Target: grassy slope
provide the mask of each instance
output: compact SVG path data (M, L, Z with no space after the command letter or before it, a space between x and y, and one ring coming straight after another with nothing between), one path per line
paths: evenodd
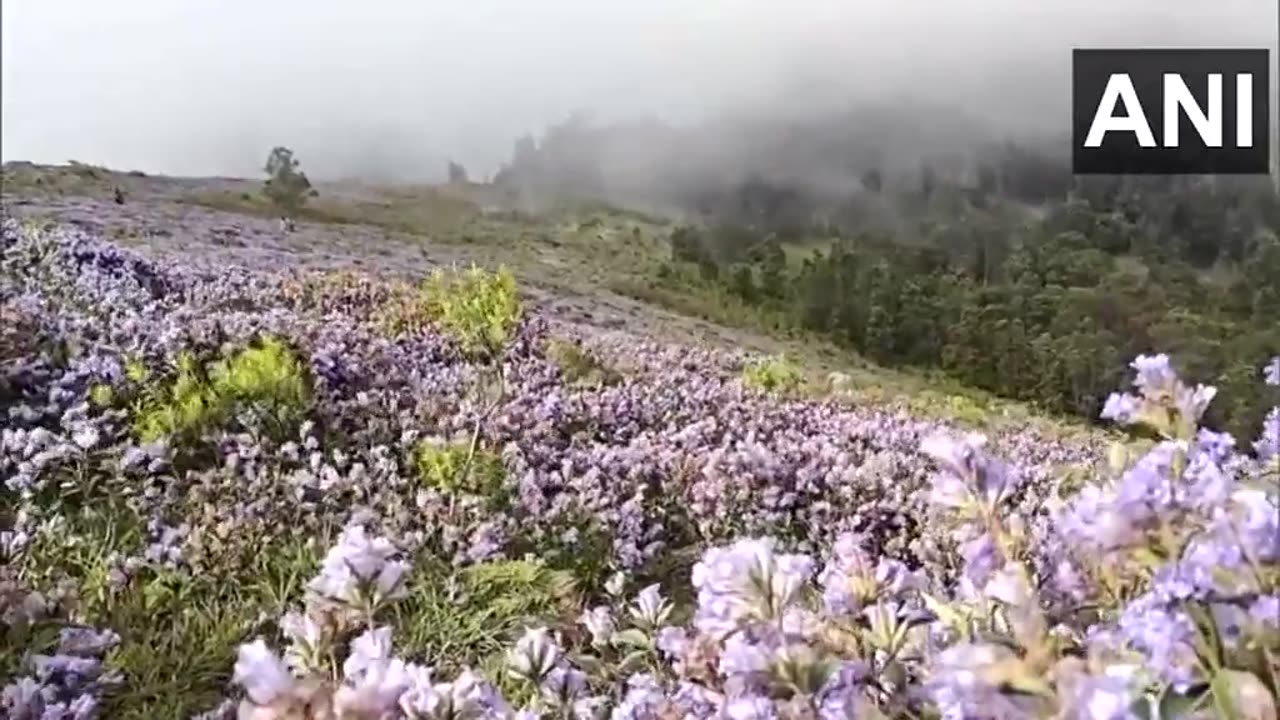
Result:
M1073 427L1033 415L1025 408L925 376L880 368L813 338L773 336L761 330L769 320L697 283L659 285L652 282L666 254L664 223L624 211L596 207L532 217L506 211L486 211L474 201L486 188L320 186L321 196L305 217L311 223L389 228L409 234L435 255L439 249L459 250L448 255L510 265L524 284L535 284L560 296L579 298L589 307L619 302L614 291L652 303L637 319L642 331L680 342L697 340L763 352L784 352L796 360L818 389L826 372L842 371L853 379L852 402L904 403L911 412L948 417L966 423L1037 423L1068 431ZM178 718L211 707L221 697L235 644L256 633L274 634L274 619L297 598L329 540L290 538L245 542L255 553L227 558L214 571L198 577L159 574L125 595L108 593L104 587L112 552L128 553L143 543L143 520L110 495L72 516L74 544L47 543L33 548L37 567L60 568L81 581L82 614L126 633L127 640L110 664L125 671L128 684L108 701L107 714L124 718ZM574 605L568 580L519 562L476 567L458 575L428 557L418 557L410 592L394 621L402 650L453 670L449 662L470 661L490 670L499 659L501 643L530 615L558 615ZM210 207L234 214L272 217L275 213L256 195L257 183L236 180L148 178L86 167L46 168L6 167L3 190L6 203L44 197L92 197L109 202L114 186L123 187L132 210L151 202ZM57 627L37 627L35 637L0 638L0 677L16 672L19 656L6 648L43 649L51 645ZM455 580L461 582L467 602L461 604L442 590ZM699 323L667 311L671 309L707 320ZM312 238L300 227L301 243ZM361 247L374 256L381 248Z
M657 272L667 254L668 222L639 213L597 205L568 206L536 215L503 208L501 192L480 184L440 186L375 186L350 183L319 183L319 195L303 212L300 220L319 224L371 227L408 236L426 248L449 248L454 256L486 265L504 264L512 268L522 284L537 286L556 296L580 298L585 306L617 304L618 297L642 302L648 333L679 342L711 343L763 353L784 353L798 363L816 387L833 371L851 376L850 398L855 402L904 404L910 411L978 426L1005 423L1034 423L1069 433L1083 429L1070 420L1050 418L1022 404L1005 401L939 376L882 368L828 342L780 331L780 323L720 291L694 283L657 282ZM175 178L146 176L77 164L55 167L13 163L4 166L3 189L6 199L45 196L110 198L115 187L123 188L128 197L210 208L230 214L271 218L277 214L261 195L259 181L224 178ZM793 260L813 248L791 248ZM377 254L377 247L363 247L362 252Z

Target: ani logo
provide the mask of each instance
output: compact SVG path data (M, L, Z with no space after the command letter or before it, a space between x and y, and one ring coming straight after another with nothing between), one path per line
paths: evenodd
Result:
M1271 128L1269 115L1270 61L1268 49L1078 49L1073 51L1073 172L1080 174L1267 174L1270 169Z

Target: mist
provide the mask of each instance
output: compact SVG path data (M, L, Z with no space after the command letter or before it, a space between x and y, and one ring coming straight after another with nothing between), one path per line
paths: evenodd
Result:
M647 117L686 127L752 117L811 116L859 105L912 102L941 118L997 133L1053 133L1066 127L1071 48L1082 46L1237 46L1278 48L1280 16L1276 0L933 0L571 0L509 1L333 0L187 0L6 0L3 6L2 158L50 163L75 160L117 168L178 175L258 176L269 147L288 144L313 178L438 179L451 159L463 163L477 179L489 176L511 156L513 140L583 111L604 122Z

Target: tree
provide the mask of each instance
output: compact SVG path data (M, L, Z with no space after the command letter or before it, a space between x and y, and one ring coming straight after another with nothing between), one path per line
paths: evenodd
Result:
M448 176L450 184L466 184L468 181L468 175L464 166L451 160L448 164Z
M872 193L880 193L883 188L883 177L880 169L872 168L863 174L861 180L864 189Z
M267 160L264 170L268 176L264 188L264 193L286 218L295 215L306 202L308 198L316 195L306 175L298 169L300 164L293 154L292 150L282 146L273 148Z

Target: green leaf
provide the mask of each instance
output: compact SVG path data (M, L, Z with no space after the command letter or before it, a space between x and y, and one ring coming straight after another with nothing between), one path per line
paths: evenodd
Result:
M650 645L649 636L641 630L635 628L615 633L611 640L612 644L619 647L627 647L647 649Z
M1277 720L1277 711L1275 699L1260 679L1254 674L1236 670L1223 670L1216 673L1211 683L1215 705L1224 716L1246 720Z
M967 636L968 632L968 618L948 603L932 595L922 592L921 595L928 610L936 615L941 622L948 627Z
M1158 706L1158 720L1174 720L1188 717L1202 710L1209 697L1207 691L1207 686L1194 688L1186 693L1179 693L1171 687L1166 689L1160 698ZM1148 703L1142 703L1142 707L1149 709L1152 705Z
M624 656L618 665L618 673L621 675L628 675L645 667L647 654L644 650L636 650Z

